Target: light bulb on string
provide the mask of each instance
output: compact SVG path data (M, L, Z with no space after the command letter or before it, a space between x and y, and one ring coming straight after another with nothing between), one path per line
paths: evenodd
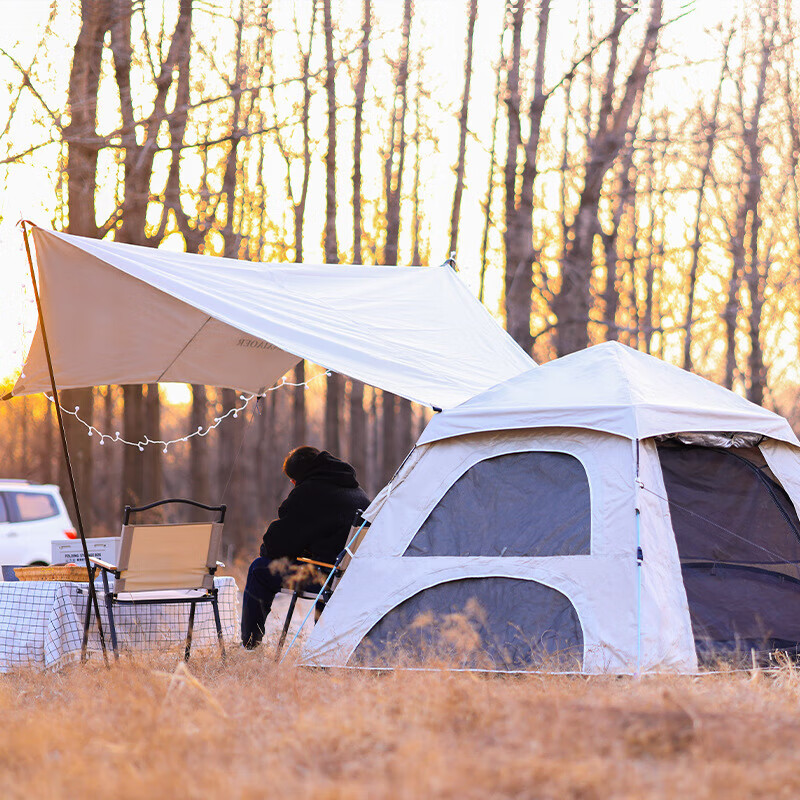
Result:
M245 411L252 401L256 399L256 410L260 400L266 397L267 393L276 390L282 386L309 386L312 381L324 375L330 376L331 372L325 371L313 376L308 380L297 384L286 381L286 376L282 376L281 382L263 391L248 395L240 393L239 398L243 402L243 406L235 406L222 415L214 417L213 423L207 427L198 426L196 430L186 436L166 442L162 440L153 440L147 435L137 442L124 440L120 431L116 431L113 437L109 434L104 433L78 416L80 406L76 406L73 412L59 405L63 412L75 417L77 421L86 427L88 436L93 436L96 431L100 439L100 444L104 444L106 438L113 442L119 442L127 446L137 447L139 451L143 452L145 447L152 444L163 446L163 451L167 454L169 445L188 441L195 436L205 437L231 415L238 420L239 413ZM51 402L55 403L53 397L44 393L45 397Z

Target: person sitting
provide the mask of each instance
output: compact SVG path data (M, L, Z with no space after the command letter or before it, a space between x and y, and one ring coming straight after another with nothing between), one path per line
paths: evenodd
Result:
M358 483L354 467L326 452L307 445L292 450L284 459L283 472L295 486L278 509L278 518L270 523L263 538L259 556L250 565L243 596L241 627L242 643L248 650L258 646L264 634L266 620L275 596L281 589L286 572L285 566L278 563L285 558L290 563L301 556L331 564L345 546L348 533L357 511L366 509L370 501Z

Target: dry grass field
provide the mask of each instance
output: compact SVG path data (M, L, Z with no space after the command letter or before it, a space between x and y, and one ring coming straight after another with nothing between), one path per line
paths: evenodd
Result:
M620 798L791 797L800 789L800 672L789 666L775 672L736 673L700 677L592 678L553 676L490 676L465 673L320 671L275 664L267 647L255 652L233 651L224 666L213 652L195 654L186 671L175 655L127 657L108 670L99 662L54 673L21 672L0 677L0 795L4 798L274 798Z

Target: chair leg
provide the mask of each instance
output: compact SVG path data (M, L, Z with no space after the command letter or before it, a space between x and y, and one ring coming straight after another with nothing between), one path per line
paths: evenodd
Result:
M113 603L110 596L107 594L105 599L109 623L110 634L115 660L119 660L119 655L118 644L113 611Z
M217 589L214 589L212 596L212 605L220 650L222 660L225 661L226 655L223 638L222 628L218 604Z
M110 592L108 579L106 571L102 569L101 574L103 583L106 607L109 620L109 625L112 644L115 660L119 660L118 646L113 611L113 599ZM91 574L93 578L94 570Z
M88 638L91 619L91 612L92 608L91 597L87 591L87 605L84 617L84 623L81 652L81 663L85 663L87 656Z
M107 593L105 597L105 601L109 622L109 627L113 652L114 652L115 660L119 660L118 644L114 618L113 609L113 602L111 596Z
M295 608L298 597L298 593L296 590L292 596L283 627L279 641L276 656L276 660L278 659L281 653L290 624Z
M186 642L185 646L184 661L188 662L190 655L193 631L194 622L196 606L196 602L192 602L190 606L189 621Z

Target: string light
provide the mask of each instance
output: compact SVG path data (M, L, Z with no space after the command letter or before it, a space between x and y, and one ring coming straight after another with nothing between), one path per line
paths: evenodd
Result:
M61 411L73 417L85 427L89 437L99 436L99 444L103 445L107 441L137 448L141 453L146 446L157 445L163 448L163 452L167 453L170 446L176 444L186 442L195 437L204 437L219 426L228 417L238 418L239 414L245 411L253 400L257 402L271 392L285 386L292 387L308 387L311 382L323 376L328 377L332 376L328 370L317 374L305 381L297 383L287 381L285 375L279 383L260 393L243 393L238 396L242 404L235 406L219 417L215 417L213 423L207 427L200 426L194 431L180 438L169 440L152 440L146 435L139 441L130 441L122 438L119 431L115 431L115 435L104 433L94 426L88 423L79 416L80 406L75 406L74 410L70 410L60 405ZM45 392L45 397L54 404L53 397Z

